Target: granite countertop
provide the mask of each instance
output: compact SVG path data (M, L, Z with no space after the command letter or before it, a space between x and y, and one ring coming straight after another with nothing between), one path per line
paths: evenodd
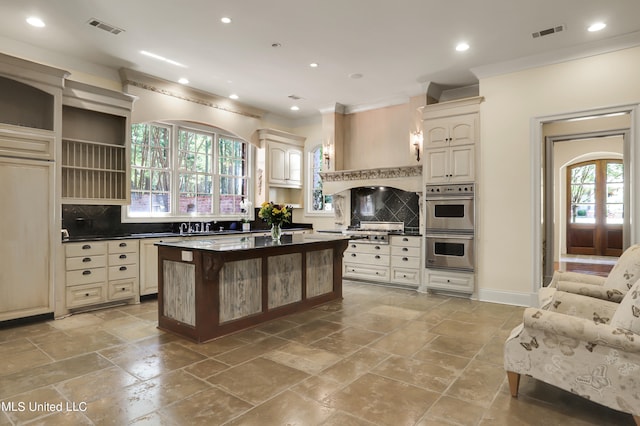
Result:
M345 236L310 234L302 234L298 235L282 235L280 242L274 242L270 236L264 237L239 236L235 238L216 239L204 240L185 240L170 242L160 242L154 244L157 246L164 246L182 249L191 249L220 252L236 251L240 251L274 247L302 245L331 241L349 240L349 236Z
M229 230L205 232L182 233L176 232L159 232L137 233L133 233L121 235L116 235L108 236L104 235L84 236L71 236L70 238L61 240L63 243L72 242L98 241L109 240L140 239L154 238L195 237L218 236L242 236L240 235L250 236L255 233L262 233L269 232L269 229L253 229L249 231L235 230ZM282 229L283 234L293 231L309 230L313 228L298 227L300 228L288 228Z

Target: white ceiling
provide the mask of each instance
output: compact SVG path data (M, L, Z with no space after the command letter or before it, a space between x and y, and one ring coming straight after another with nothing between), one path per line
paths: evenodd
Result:
M446 86L463 86L477 83L478 78L505 71L633 46L640 45L640 0L455 0L140 0L0 0L0 51L69 69L117 79L117 69L125 67L174 81L183 76L190 80L189 86L222 96L237 93L241 102L290 118L311 116L338 103L353 111L370 106L397 103L424 92L430 82ZM87 25L92 17L125 30L118 36ZM140 55L142 49L187 65L183 68ZM535 39L531 33L560 25L566 26L562 32ZM25 24L29 15L39 15L48 25L38 29ZM597 34L585 30L594 21L604 21L608 26ZM466 41L471 47L467 52L457 52L454 48L459 41ZM232 23L226 25L220 22L222 16L232 17ZM294 104L301 108L296 113L288 109ZM289 100L288 95L301 96L299 101ZM363 75L360 79L349 78L355 72ZM309 68L311 62L320 63L318 68Z

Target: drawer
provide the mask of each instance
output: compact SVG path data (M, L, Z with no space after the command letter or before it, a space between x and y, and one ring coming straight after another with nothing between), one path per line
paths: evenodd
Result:
M391 282L415 285L420 285L420 273L419 269L411 269L399 268L391 267Z
M390 267L372 266L345 262L343 268L343 278L354 278L377 281L382 281L389 282Z
M65 249L66 257L75 257L84 256L99 255L106 254L107 250L107 244L104 242L88 242L84 243L78 243L66 244Z
M355 243L350 241L348 246L345 252L371 253L378 254L390 254L390 246L388 245L373 244L359 243Z
M400 256L392 256L391 261L391 266L396 267L410 268L414 268L419 269L420 267L420 257Z
M391 245L395 246L416 247L420 248L421 246L422 237L416 236L391 236L391 242L390 240Z
M106 302L105 285L103 284L90 284L88 285L84 285L72 287L66 289L66 308L70 309L75 307L79 307L87 305L97 304Z
M344 261L352 263L361 263L369 265L378 265L386 267L389 265L390 257L388 254L375 254L371 253L351 252L344 252Z
M108 258L109 260L109 265L112 266L131 264L137 264L139 256L137 252L131 253L123 253L109 254Z
M78 270L68 271L66 273L66 286L74 286L84 284L106 282L106 270L105 266L100 268L90 268Z
M109 281L129 278L138 277L138 264L131 264L129 265L110 266L108 272Z
M130 298L136 296L136 292L135 290L138 284L137 279L126 279L128 280L110 281L108 284L108 299L111 300L123 299Z
M428 270L426 284L427 288L432 289L437 289L468 293L473 293L474 289L474 278L473 274L463 274L440 272L433 272L432 270Z
M117 241L108 241L108 249L109 253L118 253L137 252L139 244L138 240L121 240Z
M420 257L420 251L421 251L420 247L404 246L392 246L391 249L391 254L401 256Z
M95 255L93 256L69 257L66 258L66 270L69 271L73 270L95 268L102 267L106 266L106 255Z

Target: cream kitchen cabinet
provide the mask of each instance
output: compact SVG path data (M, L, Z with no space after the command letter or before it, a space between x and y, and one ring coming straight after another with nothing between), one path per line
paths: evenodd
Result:
M270 167L269 182L271 186L277 186L301 188L303 179L302 175L303 153L301 149L278 143L269 143L268 149L269 155Z
M351 240L343 255L343 277L348 278L361 279L373 281L389 282L390 276L390 264L391 252L390 245L384 244L358 243L357 240Z
M423 173L425 183L432 184L442 183L473 182L475 179L475 147L472 145L463 145L451 147L430 149L425 150L425 169Z
M423 184L430 184L466 182L475 182L476 174L475 168L477 151L479 144L479 106L483 100L482 96L427 105L422 108L424 143L424 157Z
M417 288L420 283L421 271L421 247L422 237L416 236L407 236L393 235L390 237L391 253L391 275L390 280L395 283L404 284Z
M72 243L65 244L65 264L66 306L68 310L107 303L116 301L127 300L135 303L139 302L139 253L138 240L115 240L111 241L95 241Z
M455 293L472 294L474 291L474 273L460 272L432 269L425 269L425 285L420 287L419 291L423 292L434 291L439 291L447 293Z

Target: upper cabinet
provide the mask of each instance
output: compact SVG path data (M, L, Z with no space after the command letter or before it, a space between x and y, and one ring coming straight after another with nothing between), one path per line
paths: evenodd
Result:
M479 142L479 108L483 97L475 97L429 105L422 107L425 160L423 174L425 184L471 182L475 181L475 168L477 146Z
M273 129L260 129L258 133L260 144L257 154L256 171L256 201L258 205L265 201L272 201L276 203L290 205L297 208L302 207L304 198L303 189L304 151L304 137Z
M130 172L130 121L133 97L128 95L75 82L68 80L63 96L62 127L62 202L72 204L128 204L130 200L129 176Z

